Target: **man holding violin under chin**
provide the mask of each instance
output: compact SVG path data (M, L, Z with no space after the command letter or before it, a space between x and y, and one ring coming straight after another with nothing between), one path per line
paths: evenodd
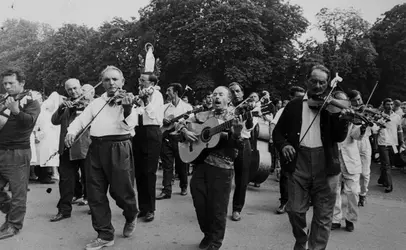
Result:
M7 93L6 99L0 105L1 112L0 119L0 211L6 214L5 221L0 228L0 240L14 236L22 229L26 210L26 206L30 164L31 157L30 142L30 137L40 112L40 104L29 95L30 91L24 91L25 80L25 76L23 72L17 69L9 69L2 73L0 78ZM3 189L8 182L9 184L12 196L11 198Z
M108 66L101 72L101 80L106 92L87 106L84 110L68 127L65 143L68 148L72 147L78 134L90 125L90 137L92 141L90 145L86 160L86 165L88 202L91 212L93 226L98 235L96 239L86 246L87 250L99 249L106 246L112 246L114 242L114 228L111 222L111 212L107 195L107 189L118 206L123 210L123 214L126 220L123 231L123 237L130 237L135 230L138 211L134 187L134 171L133 166L134 162L131 139L137 120L133 107L134 97L131 93L123 95L119 94L124 84L124 78L121 70L113 66ZM122 99L120 104L116 99Z
M349 109L343 109L340 113L334 114L330 113L326 110L315 110L308 102L316 96L327 92L330 78L330 72L324 65L316 65L309 72L306 83L307 91L304 97L295 99L288 103L273 132L274 145L279 149L283 168L288 177L288 202L286 208L296 241L294 250L311 249L326 249L331 229L333 213L336 197L336 189L339 179L340 165L337 142L341 142L346 138L348 130L348 122L340 118L354 112ZM306 223L306 213L309 208L310 200L313 205L313 216L309 236Z
M56 222L71 217L72 207L72 202L74 195L76 180L76 176L80 170L82 176L82 180L86 179L85 170L85 161L90 143L90 137L88 129L70 148L65 150L64 139L67 133L68 126L80 115L88 104L89 101L83 99L79 102L73 102L83 95L80 82L76 79L68 79L65 83L65 89L71 100L64 101L55 112L52 116L51 121L53 125L61 125L59 151L60 160L59 171L60 175L59 188L60 198L58 204L57 203L58 213L49 221ZM83 191L83 198L85 202L87 198L86 182L87 181L82 181Z

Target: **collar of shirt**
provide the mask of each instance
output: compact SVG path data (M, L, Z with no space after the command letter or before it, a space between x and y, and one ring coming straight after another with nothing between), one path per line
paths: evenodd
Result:
M307 91L303 97L303 102L307 101L308 100L308 96Z

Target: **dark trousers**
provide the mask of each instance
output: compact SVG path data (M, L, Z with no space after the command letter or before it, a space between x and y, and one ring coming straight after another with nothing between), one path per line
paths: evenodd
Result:
M163 172L163 180L162 182L163 188L162 192L171 195L172 191L172 183L174 168L175 164L175 170L179 177L180 183L180 189L186 189L188 185L188 164L182 162L179 156L178 145L177 141L171 138L164 138L162 143L162 147L161 156Z
M76 170L75 177L75 182L74 193L74 197L80 198L83 197L86 201L87 197L86 180L85 165L84 167L84 164L80 166L80 175L78 170L77 172Z
M6 217L6 223L18 230L22 229L26 211L27 193L30 169L31 151L30 149L16 149L12 150L0 150L0 208L3 204L10 203L10 209L8 214ZM12 196L11 199L4 189L4 187L8 182Z
M227 212L234 171L231 169L224 169L206 164L197 165L190 182L190 189L199 225L202 232L208 237L212 238L212 244L218 247L221 247L225 234Z
M286 208L296 241L294 250L302 250L306 249L315 250L319 250L326 249L330 233L335 202L336 200L336 190L339 178L339 175L331 176L326 176L325 171L325 158L323 148L310 148L300 147L297 153L297 162L295 172L288 174L288 202ZM313 216L310 229L310 236L308 233L306 222L306 214L311 199L313 206ZM305 247L308 240L308 248Z
M158 126L152 125L148 125L144 126L139 126L135 129L136 134L133 140L134 150L134 156L136 160L135 169L135 173L138 196L138 201L139 207L142 212L155 211L156 185L156 175L161 148L162 140L162 134Z
M381 169L380 167L381 173L378 182L383 184L384 186L389 187L393 186L392 178L391 173L391 160L392 160L394 156L394 152L392 146L378 146L381 164Z
M235 188L233 198L233 211L241 212L244 205L245 204L246 192L249 181L249 175L251 159L251 145L249 139L244 139L244 148L240 149L237 157L234 162L235 180Z
M279 184L280 190L280 203L282 204L286 204L288 201L289 196L288 195L288 174L282 169L281 168Z
M85 165L85 159L79 160L70 160L70 156L69 151L65 151L60 157L60 161L59 172L60 175L59 186L60 199L57 205L58 212L64 215L70 215L72 210L72 205L71 203L73 198L76 194L75 190L77 187L76 179L80 168L82 173ZM81 197L80 195L75 197ZM82 193L82 190L79 192ZM82 187L82 185L79 186Z
M117 206L123 209L123 214L127 222L135 220L138 213L134 187L134 176L133 165L134 161L132 153L132 146L129 135L127 136L108 136L100 138L92 138L92 142L90 146L86 160L86 181L88 196L88 201L92 217L92 225L98 234L98 238L109 241L114 239L114 228L111 223L111 212L107 195L108 188L112 198L116 201Z

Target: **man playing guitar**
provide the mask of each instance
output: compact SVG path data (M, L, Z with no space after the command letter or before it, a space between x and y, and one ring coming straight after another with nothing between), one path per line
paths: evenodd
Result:
M187 164L182 162L179 156L177 141L167 133L174 130L174 127L163 134L161 157L163 170L163 182L162 180L163 190L156 198L158 200L171 198L172 190L172 181L174 169L173 165L175 164L176 171L179 175L181 192L181 195L187 195L188 176L187 173ZM171 119L186 113L192 110L192 106L181 100L179 96L183 91L181 84L177 83L173 83L169 85L166 94L171 101L164 106L164 111L163 128L171 126L173 122Z
M213 106L214 110L201 113L189 118L186 122L203 122L213 117L220 121L220 123L233 119L233 125L229 131L221 133L220 141L216 147L211 150L207 157L197 164L196 169L193 174L190 185L193 202L196 212L200 229L204 233L204 237L199 245L200 249L208 249L213 250L221 248L225 233L227 211L234 172L234 161L238 153L238 149L243 147L243 141L240 136L244 124L238 119L234 119L236 115L228 110L228 105L231 101L231 93L227 87L220 86L213 91ZM199 136L186 128L186 126L181 129L186 140L191 141L197 141Z

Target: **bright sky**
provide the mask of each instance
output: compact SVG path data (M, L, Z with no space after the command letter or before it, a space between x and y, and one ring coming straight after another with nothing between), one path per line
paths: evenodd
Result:
M22 18L34 21L49 23L55 28L59 27L64 23L71 23L84 24L96 28L105 21L110 21L113 17L118 16L127 19L133 16L138 17L138 10L148 4L150 0L0 0L0 23L9 18ZM316 22L315 15L322 7L335 8L346 8L353 7L361 11L362 16L369 22L374 23L377 18L386 11L390 10L394 6L405 2L405 0L290 0L291 3L301 5L304 11L304 16L313 24ZM322 34L313 28L308 31L306 37L312 36L322 40ZM14 5L13 9L10 7Z

